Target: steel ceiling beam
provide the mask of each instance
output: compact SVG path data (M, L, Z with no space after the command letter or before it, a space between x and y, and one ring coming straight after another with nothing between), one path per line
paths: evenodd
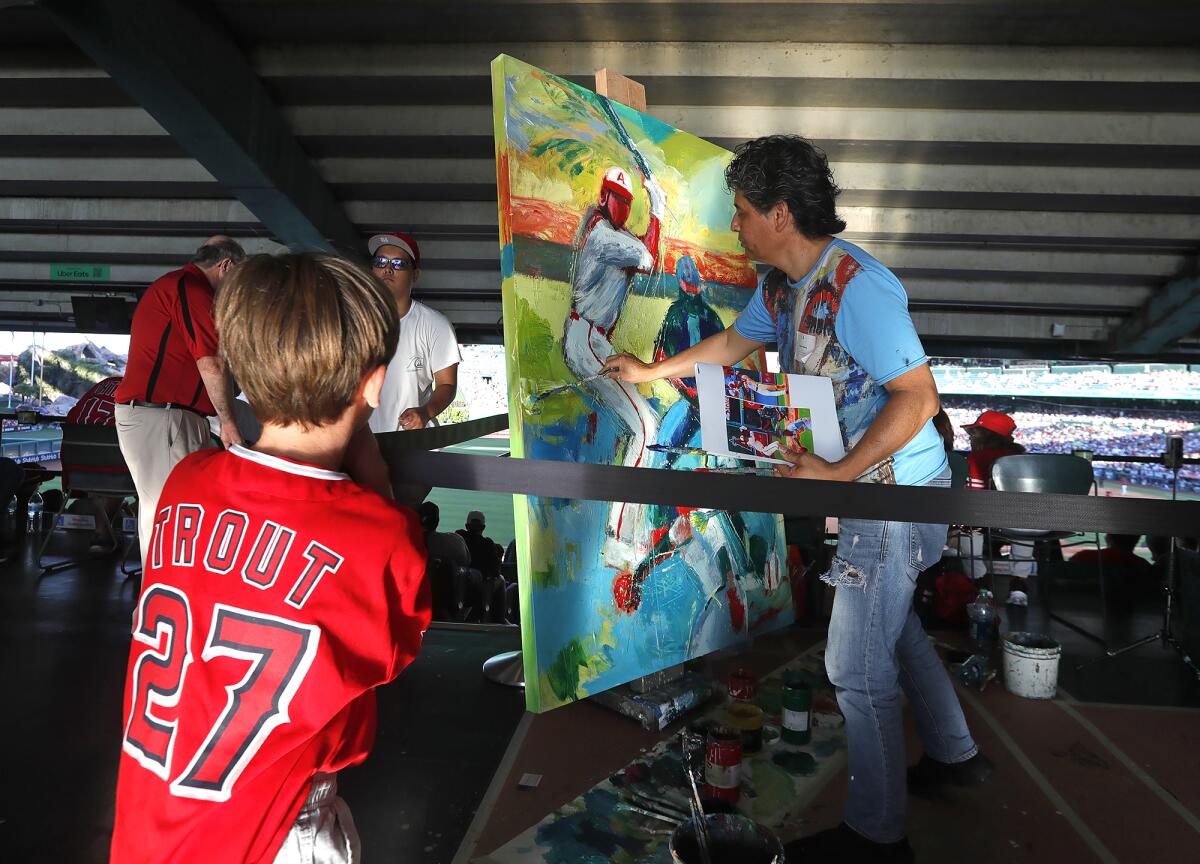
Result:
M210 4L175 0L39 0L61 29L218 181L237 197L280 241L295 250L316 250L361 256L361 238L295 138L282 115Z
M1173 280L1148 300L1114 335L1113 350L1123 354L1152 354L1160 351L1173 341L1200 331L1200 276L1193 275Z

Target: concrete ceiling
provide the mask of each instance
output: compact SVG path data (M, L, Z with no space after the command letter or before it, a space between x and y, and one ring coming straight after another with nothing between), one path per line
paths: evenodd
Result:
M914 318L931 354L1200 359L1200 4L1088 2L1033 3L757 2L388 2L48 0L30 6L0 0L0 327L73 329L70 297L92 292L127 296L183 259L210 233L233 233L255 251L292 247L346 249L372 230L407 228L423 239L422 297L450 314L465 341L499 339L499 270L488 62L501 51L591 87L593 70L608 66L645 83L651 114L726 147L763 133L800 132L826 148L843 193L839 201L851 238L897 271L909 291ZM51 263L107 264L109 281L72 283L50 280Z

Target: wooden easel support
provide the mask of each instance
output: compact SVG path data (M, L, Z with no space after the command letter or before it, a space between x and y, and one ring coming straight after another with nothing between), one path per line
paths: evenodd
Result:
M645 89L644 85L632 79L606 68L602 68L595 73L596 87L597 93L641 112L647 113L647 107Z

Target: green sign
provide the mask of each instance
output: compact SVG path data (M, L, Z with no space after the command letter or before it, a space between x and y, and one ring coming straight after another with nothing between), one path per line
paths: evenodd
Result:
M110 281L110 265L74 264L50 264L50 279L58 281Z

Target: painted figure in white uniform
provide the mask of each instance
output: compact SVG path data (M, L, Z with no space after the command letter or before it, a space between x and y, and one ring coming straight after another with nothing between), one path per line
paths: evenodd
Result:
M653 271L657 263L661 228L665 207L663 192L651 177L641 180L650 201L650 220L645 234L639 238L624 227L631 210L634 191L629 172L613 166L604 175L597 205L587 211L576 238L577 257L572 276L572 306L564 328L563 351L567 366L581 381L603 371L605 359L614 353L610 338L635 273ZM635 386L607 378L598 378L587 385L600 407L615 416L628 433L622 465L634 467L646 464L647 444L657 439L657 417ZM639 505L615 504L610 515L609 534L617 542L605 544L605 561L612 566L628 570L639 558L634 537L643 508Z

